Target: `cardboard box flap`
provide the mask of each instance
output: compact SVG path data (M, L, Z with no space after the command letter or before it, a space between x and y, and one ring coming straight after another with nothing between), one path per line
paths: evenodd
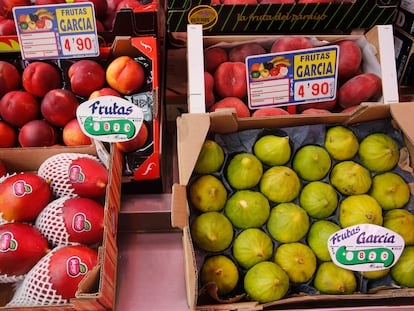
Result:
M188 226L188 217L189 213L188 209L187 200L186 186L183 186L175 183L172 187L171 215L171 223L172 227L182 229Z
M414 102L404 102L397 105L390 105L390 110L392 117L396 120L399 127L404 134L406 139L412 144L414 143L414 126L413 122L414 108Z
M191 176L201 148L207 136L210 126L210 118L209 114L201 113L199 114L184 114L180 117L177 118L177 148L179 175L179 184L186 186Z

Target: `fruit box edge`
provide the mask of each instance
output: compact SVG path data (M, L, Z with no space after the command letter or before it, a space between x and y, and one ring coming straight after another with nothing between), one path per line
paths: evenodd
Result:
M202 145L209 132L229 133L245 129L261 128L268 127L279 128L304 125L319 124L334 124L338 123L351 124L392 117L396 124L402 131L411 160L414 155L414 126L410 118L414 113L414 102L404 102L391 104L371 103L363 103L360 108L349 114L315 115L293 115L257 118L237 118L236 114L230 109L208 113L185 113L177 118L177 151L179 175L179 183L175 183L172 187L172 194L171 219L172 226L181 229L183 234L182 240L184 253L185 277L187 296L187 300L190 310L228 310L229 304L217 305L197 306L198 288L198 277L197 266L189 226L189 208L186 189ZM298 303L312 303L343 301L354 303L367 304L371 301L377 303L379 299L383 299L385 304L396 305L407 304L412 304L412 297L414 297L414 289L405 289L391 290L387 289L371 295L354 294L350 295L319 295L287 298L260 306L267 308L273 306L284 306L288 307ZM257 303L253 302L248 309L243 309L242 304L232 304L232 310L256 310Z

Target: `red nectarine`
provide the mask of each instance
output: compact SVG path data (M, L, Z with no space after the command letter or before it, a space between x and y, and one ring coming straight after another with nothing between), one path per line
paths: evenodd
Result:
M60 88L62 83L61 73L59 69L53 65L45 62L40 61L36 61L31 63L23 70L22 79L23 86L26 91L38 97L43 97L49 90Z
M256 110L252 113L252 117L269 116L285 115L289 115L290 113L286 110L282 108L276 107L264 107Z
M213 91L214 89L214 78L209 72L205 71L204 74L205 97L205 105L207 109L214 104L215 100L215 96Z
M210 72L208 73L214 74L214 73L216 69L220 64L225 62L228 61L228 56L227 52L224 48L218 47L212 47L204 50L204 61L205 71Z
M364 73L355 76L346 81L338 90L338 103L342 108L346 108L352 106L358 105L363 102L368 101L377 101L382 93L382 81L380 77L375 74L371 73Z
M9 148L17 146L17 130L12 126L4 121L0 120L0 147L3 148Z
M54 89L45 94L41 102L40 108L43 116L49 123L53 125L58 127L62 127L68 122L72 119L76 117L76 111L79 105L78 99L70 90L64 89Z
M5 94L0 101L0 116L6 121L12 125L18 127L22 126L29 121L36 119L40 116L40 106L36 98L31 94L25 91L15 90L16 91L11 91Z
M70 120L64 127L62 131L62 137L63 143L67 146L77 146L88 145L92 144L92 141L90 137L85 134L82 130L78 121L75 117L74 119Z
M246 43L233 47L229 52L229 61L236 62L242 62L244 63L247 56L249 56L263 54L266 52L264 48L260 44L252 42L250 43Z
M28 122L22 126L18 135L18 141L22 147L46 147L51 146L55 144L57 140L57 133L56 129L45 120L41 120L37 119Z
M20 74L18 70L13 64L6 61L0 61L0 97L1 97L5 94L10 91L19 89L19 88L21 84L21 78Z
M348 79L358 74L360 70L360 68L362 61L362 53L361 49L355 41L349 40L343 40L337 43L339 47L338 70L338 78L343 82Z
M122 97L120 93L113 89L108 87L104 87L104 88L97 90L93 92L89 95L89 99L91 99L103 96L109 96L107 95L113 96Z
M128 56L119 56L110 62L106 70L106 79L109 86L122 94L130 95L140 90L144 83L145 79L145 72L141 64L135 61L132 57Z
M68 72L72 92L77 95L87 97L94 91L100 89L104 86L105 80L105 71L101 65L97 61L86 59L78 60L69 67Z
M250 111L244 102L240 99L236 97L227 97L217 102L212 106L210 108L210 112L216 111L216 110L220 109L231 108L235 109L236 114L239 118L246 117L250 117Z
M214 88L218 95L222 97L235 97L242 98L246 96L247 92L246 69L245 64L241 62L232 62L228 61L223 63L218 66L214 74Z
M283 36L277 39L276 40L273 44L271 48L271 53L284 52L288 51L304 49L313 47L313 45L309 38L302 36L296 36L286 35L288 36Z

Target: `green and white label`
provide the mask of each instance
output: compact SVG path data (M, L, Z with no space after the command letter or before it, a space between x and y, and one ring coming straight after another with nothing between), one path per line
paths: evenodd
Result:
M346 269L356 271L373 271L380 270L392 267L398 260L404 248L404 239L397 233L384 227L370 224L359 224L338 231L332 234L328 240L328 248L333 262L337 265Z
M112 142L120 142L129 140L135 137L138 133L144 118L142 110L137 106L129 101L119 97L113 96L104 96L92 99L85 102L80 105L77 110L77 118L84 133L88 136L99 141Z

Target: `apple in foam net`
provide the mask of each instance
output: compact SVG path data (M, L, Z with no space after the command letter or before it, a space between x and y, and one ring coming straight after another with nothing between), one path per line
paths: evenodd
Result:
M51 191L48 181L37 174L25 172L8 176L0 185L0 211L4 220L10 222L16 221L21 222L33 222L39 214L49 202L51 197Z
M54 145L57 141L58 134L55 128L49 123L45 120L36 119L28 122L23 125L20 130L18 136L18 140L22 148L23 147L46 147Z
M9 124L7 122L0 120L0 148L7 148L16 147L17 145L17 130Z
M100 89L104 86L105 82L105 71L101 65L97 61L86 59L75 61L69 68L68 71L68 77L69 75L71 89L73 93L80 96L89 97L92 92L96 90Z
M90 137L85 134L82 130L78 121L77 118L73 118L73 119L66 123L67 124L63 127L62 134L62 138L64 145L69 146L74 146L91 145L92 141Z
M22 83L25 90L35 96L42 97L50 90L60 88L62 84L62 80L61 73L59 69L53 65L45 62L39 61L34 61L25 67L22 74Z
M78 99L70 90L64 89L54 89L45 94L41 102L40 108L43 116L49 123L53 125L58 127L62 127L66 125L66 123L76 117L76 111L79 105Z
M40 115L40 105L35 97L31 94L25 91L15 90L7 93L1 98L0 103L0 115L4 121L9 123L14 126L20 127L32 120L37 119Z

